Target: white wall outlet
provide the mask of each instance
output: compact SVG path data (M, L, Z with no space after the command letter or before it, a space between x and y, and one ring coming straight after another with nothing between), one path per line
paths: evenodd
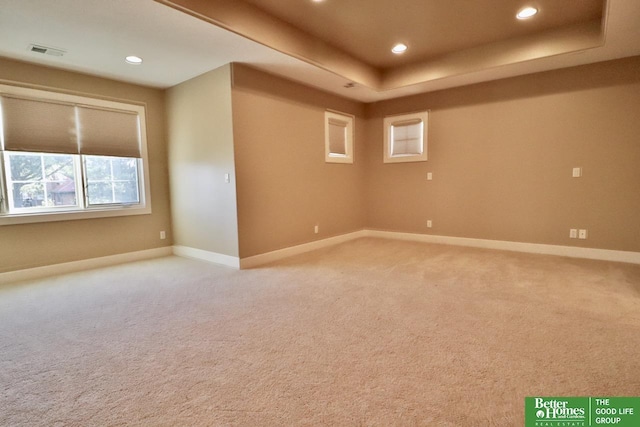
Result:
M579 239L587 239L588 234L588 230L584 229L580 229L578 235Z
M164 231L160 231L160 239L162 240L166 239L166 232Z
M427 228L432 228L432 220L427 220Z
M578 230L576 229L570 229L570 233L569 237L573 239L576 239L578 236Z
M317 234L319 233L319 225L315 225L314 228L314 233Z
M431 180L433 179L433 175L432 172L428 172L427 175L427 180Z
M580 167L574 167L572 171L572 177L576 178L582 176L582 168Z

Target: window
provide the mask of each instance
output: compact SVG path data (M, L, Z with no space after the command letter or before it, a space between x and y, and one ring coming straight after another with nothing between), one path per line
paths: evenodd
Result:
M354 158L353 151L353 116L330 111L325 111L325 161L328 163L353 163Z
M151 213L146 151L145 111L142 106L12 86L0 85L0 225L22 223Z
M427 156L428 112L423 112L396 116L386 117L384 120L384 163L427 161Z
M115 204L138 204L140 200L139 193L137 163L137 159L133 158L124 158L100 156L84 156L84 168L87 184L87 195L88 205L93 206Z
M8 171L6 179L7 183L7 196L10 212L23 212L61 208L78 207L77 168L77 159L70 155L59 155L32 153L7 152L5 156L5 170Z

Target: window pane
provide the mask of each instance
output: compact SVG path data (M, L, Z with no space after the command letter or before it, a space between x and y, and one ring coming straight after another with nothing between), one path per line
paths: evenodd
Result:
M140 202L138 177L138 158L125 158L101 156L84 156L85 166L85 171L88 185L87 189L89 205L120 204L136 204Z
M74 162L72 156L58 155L43 155L44 165L44 172L46 183L47 206L74 206L77 204L76 193L76 188L74 176Z
M110 180L111 173L110 172L110 161L108 157L84 156L85 167L87 176L92 180Z
M118 182L114 183L114 193L116 202L121 203L139 203L138 189L137 182L127 181L125 182Z
M384 130L384 144L383 159L384 163L413 162L418 162L427 161L428 111L424 111L394 116L389 116L385 117L383 122Z
M137 181L137 159L133 158L112 158L114 180Z
M10 180L15 181L37 181L42 180L42 173L41 156L37 155L13 155L9 155L11 174Z
M347 123L329 120L329 139L330 153L333 154L346 155L346 147L347 127Z
M44 185L35 182L33 183L16 183L12 184L14 208L29 208L43 206L45 198L44 191Z
M392 155L418 155L422 153L422 123L418 123L414 124L392 125Z
M7 178L8 186L11 190L10 205L10 210L19 209L40 209L77 206L75 160L73 155L63 155L39 153L21 154L7 153L8 168L11 172Z
M111 182L89 182L87 191L88 189L89 204L108 204L113 203L113 198Z
M335 163L352 164L354 161L354 143L353 139L354 117L346 114L329 111L325 111L324 120L324 135L325 143L324 150L326 163Z

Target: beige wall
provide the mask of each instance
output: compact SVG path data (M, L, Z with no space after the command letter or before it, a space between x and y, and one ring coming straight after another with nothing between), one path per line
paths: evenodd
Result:
M0 273L9 271L162 247L170 244L170 238L160 241L159 232L163 230L170 232L170 217L164 120L165 108L163 91L34 65L0 58L0 80L4 83L27 84L94 97L146 103L148 148L151 184L152 214L123 217L0 226Z
M275 77L242 65L234 64L233 111L234 135L237 176L240 253L242 258L361 229L364 224L364 172L365 166L363 105ZM324 113L327 108L355 115L355 164L329 164L324 162ZM314 234L315 224L319 225L320 234Z
M640 250L640 57L526 76L377 103L367 106L367 228L463 237L577 246L632 251ZM417 111L430 109L429 160L423 163L382 164L382 119L386 115ZM569 228L589 229L588 240L569 239ZM572 178L572 167L583 167L583 178ZM426 228L427 218L433 221L433 229ZM427 172L433 172L433 181L426 181Z
M365 228L463 237L640 251L640 119L640 57L537 74L371 104L365 106L237 64L225 66L168 90L166 115L172 145L168 155L164 131L164 91L0 59L0 79L55 88L91 96L146 102L153 215L8 226L0 226L0 272L159 247L171 243L167 157L171 164L174 243L242 258ZM429 162L400 164L382 164L382 122L383 116L430 109ZM356 115L354 165L324 163L323 113L327 108ZM568 239L569 228L588 228L588 240ZM583 178L571 178L572 167L583 167ZM158 231L168 231L170 239L159 241ZM223 181L225 172L232 176L229 185ZM426 172L434 173L434 181L426 181ZM321 226L319 235L312 232L315 224ZM426 227L427 218L434 222L432 230Z
M231 65L226 65L171 88L167 93L167 112L174 240L174 244L231 256L238 256L238 237L231 101ZM225 174L230 174L230 183L225 183Z

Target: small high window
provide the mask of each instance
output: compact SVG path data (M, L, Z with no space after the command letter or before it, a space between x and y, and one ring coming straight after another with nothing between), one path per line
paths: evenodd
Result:
M427 161L428 112L416 113L386 117L384 120L384 163L403 162L410 162Z
M353 163L353 116L330 111L325 111L325 161L329 163Z

